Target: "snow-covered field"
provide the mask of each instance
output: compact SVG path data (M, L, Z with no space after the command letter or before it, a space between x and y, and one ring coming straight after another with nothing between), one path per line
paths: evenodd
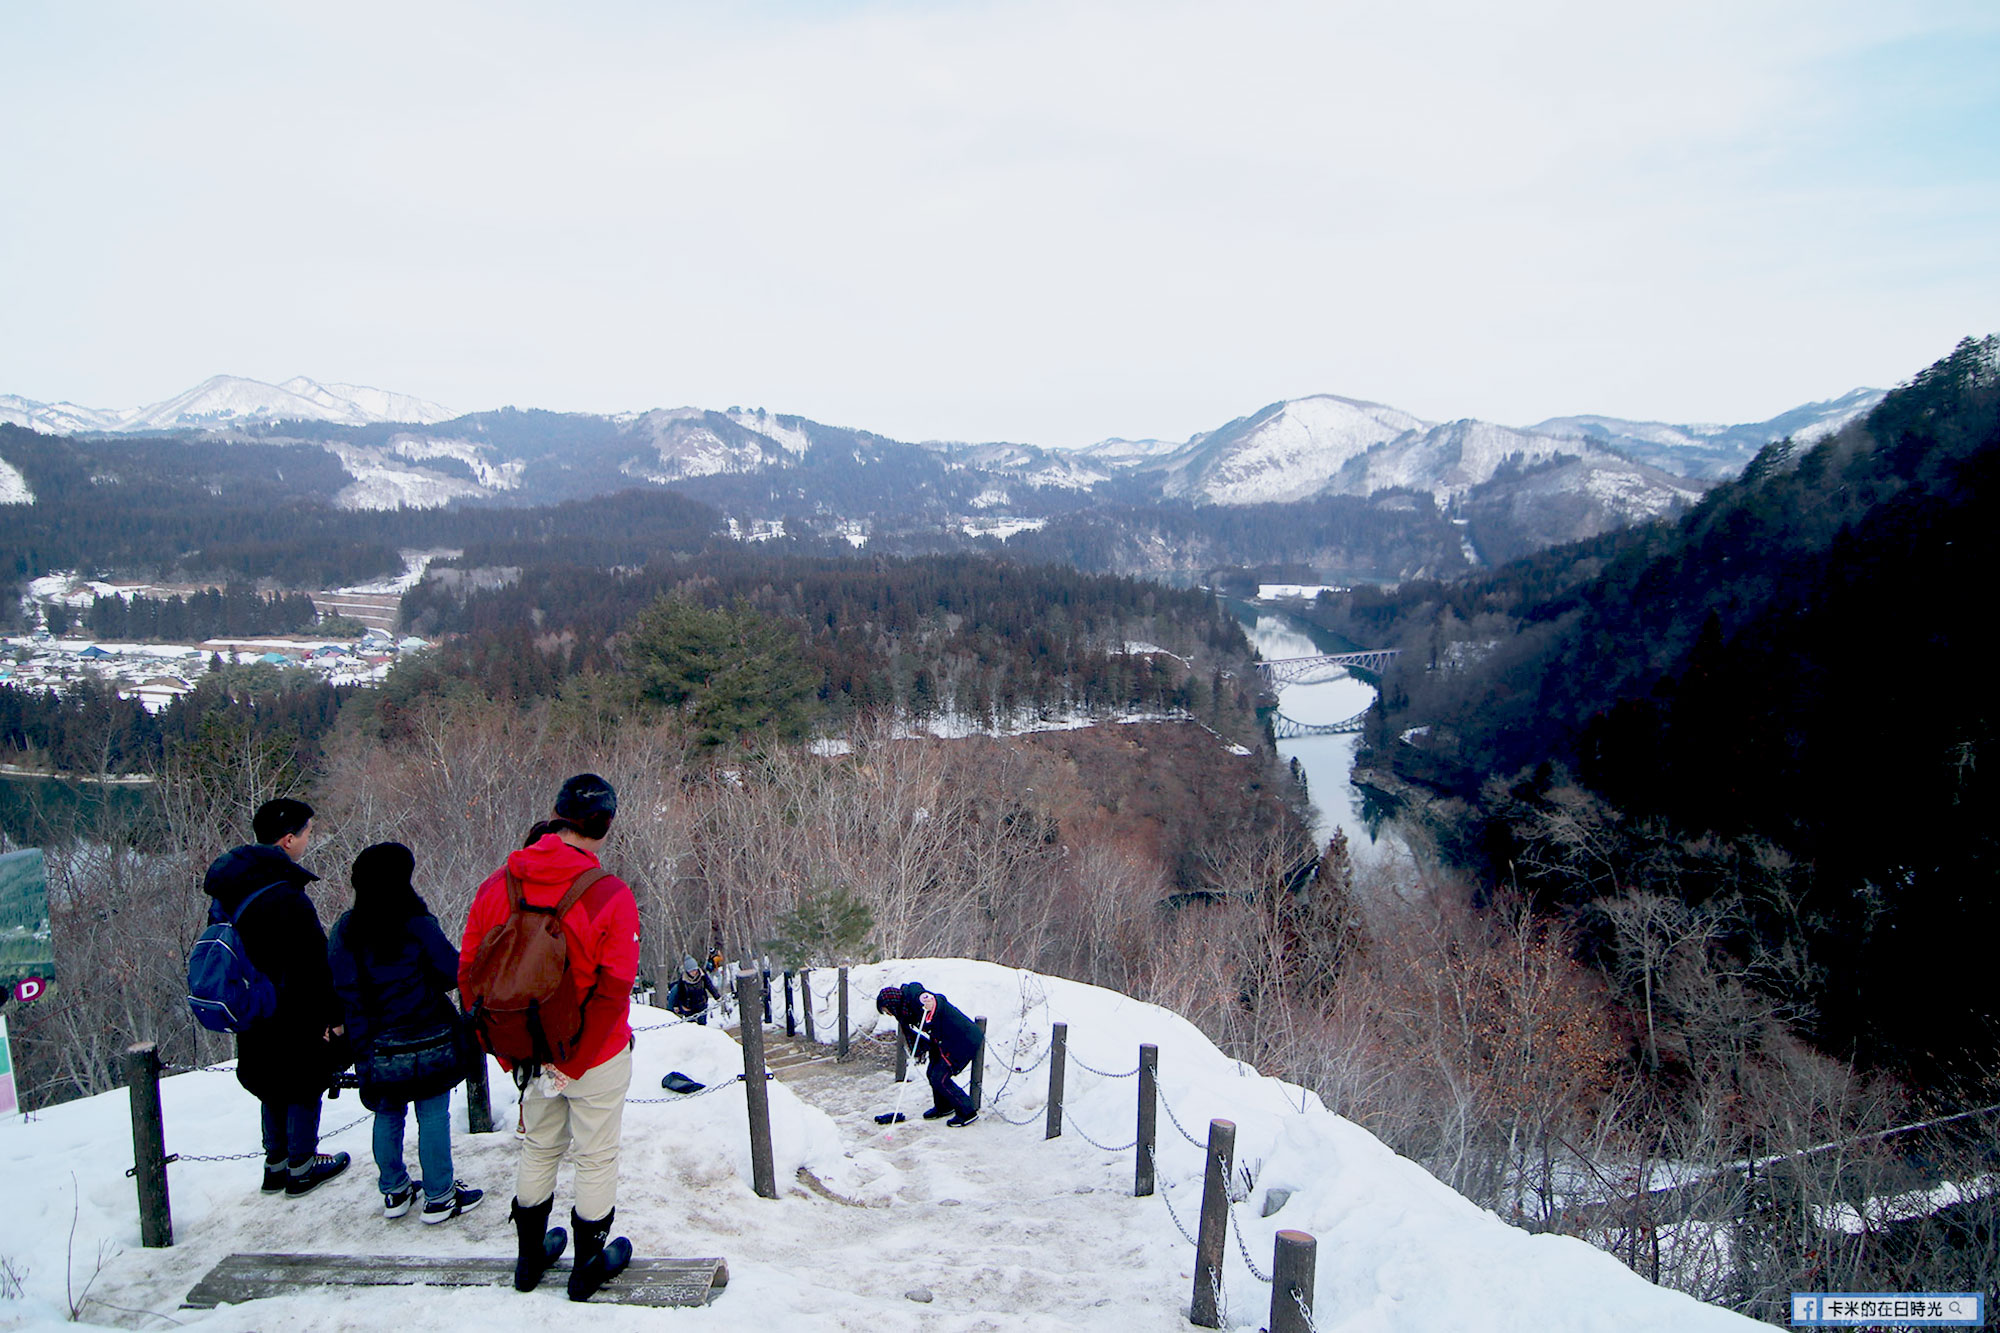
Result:
M1106 990L975 961L914 959L852 969L857 1031L877 1025L868 999L881 985L919 979L990 1023L985 1115L964 1130L916 1120L888 1132L871 1120L896 1100L894 1081L871 1061L813 1067L770 1085L779 1200L753 1195L738 1047L723 1031L681 1024L640 1033L632 1097L653 1099L670 1068L724 1088L709 1096L627 1106L617 1225L642 1255L727 1258L732 1280L708 1308L670 1312L606 1306L576 1312L558 1287L534 1292L400 1288L324 1290L205 1313L175 1308L195 1280L229 1252L270 1250L431 1255L510 1253L511 1133L472 1137L456 1104L458 1175L490 1192L481 1209L438 1228L380 1219L365 1125L351 1094L327 1105L328 1147L356 1154L353 1170L300 1201L259 1194L259 1161L187 1161L256 1148L256 1106L227 1072L186 1073L163 1084L176 1241L167 1251L139 1248L126 1095L120 1091L0 1124L0 1166L11 1195L0 1215L0 1254L25 1281L26 1298L0 1301L0 1329L55 1329L87 1282L86 1323L149 1329L170 1321L199 1330L514 1327L950 1330L1186 1329L1193 1249L1205 1154L1175 1127L1203 1136L1211 1116L1235 1121L1239 1186L1223 1286L1230 1327L1254 1330L1268 1319L1269 1290L1245 1265L1245 1250L1267 1272L1277 1229L1305 1230L1319 1242L1312 1314L1319 1333L1457 1329L1687 1333L1759 1325L1650 1284L1582 1241L1521 1233L1463 1199L1301 1090L1228 1059L1178 1015ZM1162 1098L1156 1198L1132 1198L1133 1153L1125 1147L1133 1139L1137 1046L1157 1044ZM1069 1024L1065 1134L1046 1142L1043 1129L1051 1023ZM832 971L813 974L817 1031L826 1039L836 1023ZM512 1084L495 1077L495 1119L512 1123ZM927 1091L918 1080L903 1093L905 1111L921 1109ZM669 1021L663 1012L638 1009L634 1025Z

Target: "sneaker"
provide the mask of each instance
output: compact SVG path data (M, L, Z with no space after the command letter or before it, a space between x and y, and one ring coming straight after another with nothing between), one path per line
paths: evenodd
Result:
M290 1176L287 1166L283 1161L276 1164L265 1163L261 1191L266 1194L276 1194L285 1192L290 1180Z
M322 1154L316 1156L303 1172L290 1172L285 1191L288 1198L299 1198L309 1193L323 1183L342 1174L349 1167L351 1160L348 1153L342 1152L330 1155Z
M425 1202L421 1216L424 1224L440 1224L477 1207L483 1196L483 1190L469 1188L460 1183L455 1183L453 1194L441 1200Z
M418 1185L411 1181L401 1188L383 1195L383 1214L385 1219L393 1220L401 1217L408 1213L418 1193Z
M953 1114L950 1107L935 1107L925 1110L922 1114L922 1118L926 1120L935 1120Z
M954 1115L946 1122L949 1127L962 1127L975 1121L978 1117L978 1110L968 1110Z

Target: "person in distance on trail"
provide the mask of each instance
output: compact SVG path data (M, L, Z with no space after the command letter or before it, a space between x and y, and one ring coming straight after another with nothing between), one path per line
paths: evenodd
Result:
M522 1118L525 1134L510 1213L519 1244L514 1286L531 1291L568 1242L561 1228L548 1229L559 1164L567 1152L575 1161L575 1254L569 1286L571 1299L584 1300L630 1261L630 1243L622 1237L608 1241L614 1217L624 1102L631 1078L630 994L639 968L639 916L633 891L618 877L603 873L560 918L570 984L580 1005L582 1023L572 1058L540 1069L504 1061L523 1085ZM482 944L514 914L508 880L518 883L527 911L556 909L581 877L602 870L597 857L617 814L616 792L596 774L579 774L564 782L554 802L554 827L511 855L479 888L467 919L460 954L460 988L469 1005L476 993L474 969Z
M262 1192L299 1198L348 1169L348 1153L318 1153L321 1096L347 1061L342 1035L343 1015L331 982L325 931L304 887L319 877L297 864L312 840L313 809L300 800L278 799L264 803L253 815L254 843L236 847L212 862L204 877L204 890L211 899L210 922L233 918L252 964L271 981L276 997L276 1011L237 1034L237 1079L260 1102L265 1156Z
M947 1125L960 1128L976 1119L979 1111L968 1094L952 1081L980 1052L981 1035L976 1024L941 994L928 991L920 982L912 981L900 987L884 987L877 995L877 1011L898 1020L899 1038L917 1061L927 1061L927 1076L934 1098L933 1108L922 1113L925 1120L948 1116Z
M712 978L704 971L692 956L682 958L680 975L668 987L665 996L669 1010L680 1017L706 1026L708 1002L711 997L720 1002L723 997Z
M333 984L344 1006L347 1038L356 1056L362 1102L375 1113L373 1146L385 1219L400 1218L410 1210L419 1187L407 1173L404 1150L406 1113L415 1105L424 1198L421 1217L426 1224L443 1223L477 1206L484 1192L459 1184L454 1175L450 1129L450 1092L467 1074L460 1016L448 996L458 985L458 954L413 886L414 854L401 843L379 843L362 850L352 865L355 906L337 921L328 940Z

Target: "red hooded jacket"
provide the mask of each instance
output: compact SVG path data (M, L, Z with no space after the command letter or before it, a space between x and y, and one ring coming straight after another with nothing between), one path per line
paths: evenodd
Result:
M634 892L620 878L608 875L592 885L562 921L570 973L584 1007L584 1029L575 1059L557 1066L567 1077L576 1078L617 1055L630 1042L630 992L638 974L640 924ZM550 834L509 855L506 867L496 871L480 886L468 915L460 955L460 986L486 934L505 920L511 911L504 870L510 867L522 883L527 902L550 908L558 903L579 874L600 865L596 857Z

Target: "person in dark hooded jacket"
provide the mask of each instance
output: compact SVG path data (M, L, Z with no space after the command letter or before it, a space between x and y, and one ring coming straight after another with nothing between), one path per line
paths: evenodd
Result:
M415 856L401 843L381 843L362 850L350 871L356 905L336 922L328 940L332 979L346 1014L346 1034L363 1076L359 1095L375 1116L373 1145L385 1218L400 1218L411 1209L418 1187L406 1170L404 1143L407 1111L415 1105L425 1200L420 1217L427 1225L445 1222L476 1206L484 1194L455 1180L450 1132L450 1092L465 1076L459 1014L448 995L457 988L459 955L412 884ZM369 1078L378 1044L393 1039L441 1052L446 1069L408 1081L377 1084Z
M298 1198L347 1169L350 1155L318 1153L321 1096L346 1060L341 1007L332 985L325 932L304 887L319 877L297 864L311 840L313 811L304 802L283 798L262 804L252 820L257 843L236 847L210 864L203 883L211 900L210 922L233 917L251 962L272 983L276 998L275 1012L237 1034L237 1079L260 1102L265 1159L262 1191Z
M982 1036L975 1022L940 994L928 991L922 983L913 981L901 987L887 986L878 993L877 1010L898 1020L899 1038L918 1061L927 1061L927 1077L934 1096L934 1108L923 1113L925 1120L949 1116L948 1125L960 1128L976 1119L979 1111L969 1095L951 1080L980 1054Z

